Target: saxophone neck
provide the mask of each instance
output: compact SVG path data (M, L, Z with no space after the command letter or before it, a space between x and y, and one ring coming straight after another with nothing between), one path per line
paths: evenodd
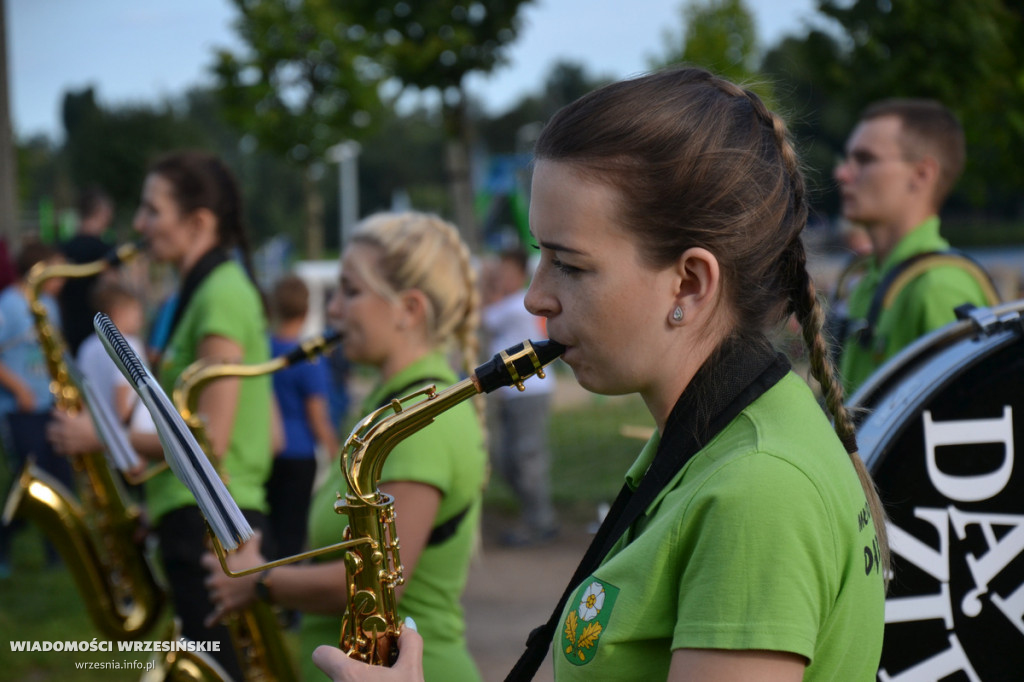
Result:
M81 408L82 400L79 390L73 383L65 357L66 344L59 330L53 325L42 299L42 287L48 281L60 278L82 278L94 276L134 258L139 252L139 248L131 243L110 251L104 258L83 264L38 262L30 269L25 278L25 293L36 329L38 338L52 382L51 387L57 407L73 413Z
M40 261L30 269L25 279L24 292L33 321L41 351L51 379L50 389L57 407L68 412L76 412L81 408L82 402L80 392L72 380L65 356L66 346L59 329L53 325L49 312L42 298L42 287L47 281L62 276L57 271L64 264L49 264Z
M350 496L372 503L377 499L376 485L380 478L384 461L396 445L433 422L438 415L480 392L474 376L459 382L438 393L433 385L394 401L365 417L349 437L343 449L341 465L348 485ZM404 404L424 395L424 400L408 406Z
M535 344L527 340L497 354L489 361L477 367L471 376L437 393L433 385L403 398L395 400L366 417L356 428L345 444L341 463L351 496L369 503L377 498L376 487L386 458L397 444L428 425L440 414L479 393L489 393L501 387L514 385L521 390L525 390L523 382L534 375L544 378L544 367L563 353L565 347L553 341L542 341ZM406 408L405 404L420 396L427 396Z
M244 378L261 376L273 373L302 361L311 359L329 350L341 340L341 335L337 332L332 332L325 335L314 337L303 342L294 350L261 363L253 364L221 362L204 359L197 360L185 369L176 381L172 391L172 402L187 423L196 415L199 397L203 389L210 383L218 379L230 377Z

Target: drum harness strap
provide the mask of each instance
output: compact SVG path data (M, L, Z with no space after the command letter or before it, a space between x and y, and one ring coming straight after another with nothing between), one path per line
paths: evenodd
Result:
M910 257L899 263L886 274L875 291L865 320L848 320L848 328L845 334L846 338L855 338L858 344L867 349L871 349L875 341L878 321L883 311L888 309L905 286L930 269L942 266L952 266L961 268L971 275L983 290L990 305L994 305L1000 302L1000 298L992 279L982 267L966 254L954 249L949 250L925 252Z
M687 462L749 405L778 382L791 369L788 360L773 350L770 343L762 337L755 340L729 339L704 363L680 397L669 416L655 456L635 491L628 484L624 485L597 532L548 621L531 632L527 640L526 649L504 682L530 681L544 659L559 625L564 607L579 584L599 567L607 555Z

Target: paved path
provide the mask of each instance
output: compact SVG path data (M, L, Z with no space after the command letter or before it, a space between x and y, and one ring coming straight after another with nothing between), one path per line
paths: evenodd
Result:
M463 599L466 615L468 644L486 682L501 682L524 650L526 637L533 628L546 621L592 538L582 525L565 525L557 542L545 546L520 549L504 548L489 540L497 535L496 519L484 518L484 548L471 568L468 586ZM553 682L550 653L535 678L535 682Z

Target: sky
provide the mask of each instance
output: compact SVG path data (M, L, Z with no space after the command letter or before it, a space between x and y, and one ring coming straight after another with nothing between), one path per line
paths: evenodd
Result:
M94 87L98 101L105 106L156 102L182 94L189 87L213 82L208 72L216 48L240 48L231 26L236 12L229 0L0 0L6 4L9 93L15 134L20 140L38 133L61 139L60 106L65 91ZM524 10L522 31L509 53L510 63L488 76L470 76L466 87L492 114L501 113L526 94L539 91L553 64L565 59L583 64L591 76L624 77L647 70L648 60L664 51L663 34L682 32L681 0L536 0ZM785 35L800 35L814 14L815 0L746 0L752 10L762 45L772 45Z

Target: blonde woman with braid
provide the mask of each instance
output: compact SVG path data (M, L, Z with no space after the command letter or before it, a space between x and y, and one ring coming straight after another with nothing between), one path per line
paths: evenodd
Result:
M804 182L783 123L751 93L698 68L679 68L608 85L569 105L550 120L536 143L530 223L542 256L524 303L532 313L546 317L549 336L567 346L563 357L583 387L605 395L639 393L658 428L626 474L626 484L553 615L508 679L529 679L551 644L555 680L874 681L881 650L887 558L883 511L856 449L855 434L821 332L822 316L800 238L807 214ZM407 627L399 641L399 662L390 670L371 669L326 646L313 655L320 666L337 680L417 679L421 640ZM823 387L830 416L767 339L793 313L803 328L815 378Z
M328 310L344 337L344 351L349 360L375 368L380 380L362 406L362 415L431 383L443 388L459 378L448 362L449 350L459 351L461 371L469 372L477 363L478 294L469 253L454 226L434 216L417 213L372 215L361 223L342 255L340 287ZM423 665L428 680L452 681L481 679L465 645L461 595L465 587L485 480L486 455L479 417L469 401L441 415L432 426L403 441L391 452L384 466L379 489L394 496L406 583L398 588L400 616L415 618L428 645ZM312 565L278 567L263 574L260 588L255 578L228 579L210 554L205 561L211 572L207 588L222 611L238 608L261 595L286 608L303 611L300 636L307 679L323 678L311 662L311 651L320 644L338 644L340 617L345 608L344 568L337 556ZM338 464L312 500L309 531L311 548L339 542L346 521L332 510L336 492L345 490ZM232 561L254 566L260 558L245 550Z

